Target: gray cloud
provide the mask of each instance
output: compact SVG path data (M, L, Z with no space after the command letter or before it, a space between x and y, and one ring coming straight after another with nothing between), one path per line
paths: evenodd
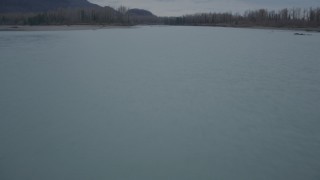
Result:
M201 12L230 12L228 11L237 12L242 12L249 9L267 8L272 9L278 9L286 7L307 7L320 6L320 0L88 0L91 2L104 6L108 6L117 7L121 5L127 6L130 8L141 8L149 10L153 12L154 14L163 16L180 15Z

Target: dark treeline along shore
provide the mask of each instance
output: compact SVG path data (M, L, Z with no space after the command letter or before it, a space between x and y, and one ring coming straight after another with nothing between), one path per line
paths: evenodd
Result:
M88 8L60 8L56 10L51 10L46 12L42 12L14 13L10 13L0 14L0 25L128 25L156 23L160 23L159 18L153 15L139 15L140 11L141 12L145 10L133 9L128 10L124 7L121 7L116 10L110 7L98 7L94 8L90 7Z
M285 27L289 28L304 27L320 27L320 8L311 8L307 9L297 8L292 8L288 9L286 8L278 11L264 9L254 10L248 10L242 14L236 13L237 14L229 13L199 13L190 15L186 15L181 17L169 17L164 19L164 24L177 25L198 25L219 26L250 27L254 26L269 27Z
M0 25L126 25L149 24L174 25L190 25L213 26L249 27L257 26L264 27L304 28L315 28L319 29L320 25L320 7L307 9L297 8L282 9L277 11L264 9L254 10L249 10L241 14L237 13L201 13L186 15L178 17L159 17L146 10L138 9L129 9L123 6L116 9L111 7L101 7L84 0L23 0L0 0Z

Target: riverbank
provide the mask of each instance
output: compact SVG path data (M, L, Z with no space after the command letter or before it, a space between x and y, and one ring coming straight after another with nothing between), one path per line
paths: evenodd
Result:
M0 31L57 31L78 30L96 30L100 29L121 28L127 28L132 27L134 26L124 25L49 25L25 26L17 25L19 26L11 25L0 25ZM312 27L303 27L305 28L297 27L279 27L249 26L237 26L217 25L213 25L215 26L209 25L196 25L198 26L219 27L241 28L258 29L282 30L300 31L313 32L320 32L320 27L316 28ZM184 26L195 26L193 25L181 25ZM176 25L171 25L174 26Z
M131 26L110 25L48 25L30 26L24 26L6 25L1 25L0 27L0 31L57 31L76 30L96 30L101 29L120 28L127 28Z
M320 27L271 27L255 26L249 27L251 26L247 27L235 27L238 28L244 28L259 29L264 29L279 30L287 30L298 31L313 32L320 32Z
M219 24L213 25L207 24L209 25L203 24L205 25L180 25L183 26L197 26L214 27L218 27L235 28L242 28L255 29L280 30L286 30L297 31L314 32L320 32L320 27L290 27L282 26L284 27L268 26L257 26L251 25L253 26L247 25L235 25Z

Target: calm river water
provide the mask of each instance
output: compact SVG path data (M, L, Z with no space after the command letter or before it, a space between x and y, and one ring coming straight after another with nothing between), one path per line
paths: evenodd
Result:
M116 28L96 30L64 31L0 32L0 180L56 180L60 179L77 180L279 180L320 180L320 33L312 33L308 36L295 36L293 31L200 27L190 27L147 26L131 28Z

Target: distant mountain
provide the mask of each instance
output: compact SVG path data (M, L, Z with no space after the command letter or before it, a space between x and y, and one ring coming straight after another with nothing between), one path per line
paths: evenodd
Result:
M133 24L156 24L160 22L159 20L160 20L159 18L149 11L142 9L129 9L126 13L130 18L130 22Z
M127 12L128 15L133 16L144 16L155 17L155 15L149 11L142 9L129 9Z
M90 7L98 7L100 6L91 3L86 0L0 0L0 13L17 12L39 12L51 10L54 10L58 8L74 8L81 7L79 8Z

